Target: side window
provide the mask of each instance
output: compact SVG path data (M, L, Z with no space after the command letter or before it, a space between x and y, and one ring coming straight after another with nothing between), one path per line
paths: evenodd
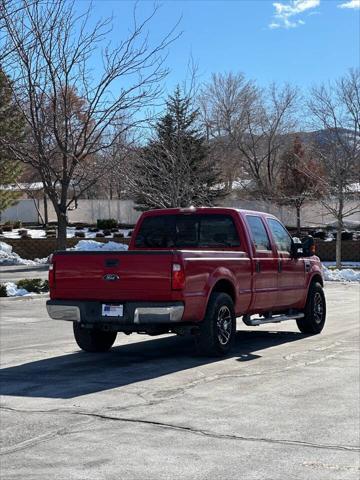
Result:
M261 218L257 216L247 215L246 218L250 229L253 242L256 250L264 250L271 251L271 245L269 237L267 233L264 225Z
M231 217L219 215L202 215L200 222L200 233L199 246L204 248L209 247L236 247L240 246L240 242L236 228Z
M268 219L268 223L275 242L278 250L283 251L291 252L291 248L292 240L290 235L280 222L274 219Z

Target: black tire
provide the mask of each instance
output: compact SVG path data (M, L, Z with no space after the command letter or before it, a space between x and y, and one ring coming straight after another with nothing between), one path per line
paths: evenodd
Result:
M326 302L324 293L322 287L320 283L312 283L309 289L307 300L304 312L305 315L304 318L296 320L298 328L302 333L314 335L315 334L319 334L322 330L325 324L326 316Z
M211 356L222 356L227 354L233 345L235 339L236 329L236 320L233 302L229 295L221 292L214 292L210 297L205 317L201 323L199 332L196 336L197 351L200 355Z
M75 339L79 347L83 350L87 352L106 352L111 348L115 341L118 332L106 332L95 328L93 329L89 329L82 327L79 323L73 322L73 330Z

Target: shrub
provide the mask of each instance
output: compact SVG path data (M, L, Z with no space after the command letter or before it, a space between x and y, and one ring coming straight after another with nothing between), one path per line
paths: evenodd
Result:
M24 234L27 234L28 232L28 230L24 229L20 229L18 232L18 233L20 236Z
M13 228L15 229L18 229L22 227L22 222L18 220L17 222L16 220L13 224Z
M105 237L104 233L99 232L97 233L96 233L95 237L98 238L104 238Z
M111 234L111 230L109 229L104 229L103 232L104 236L110 236Z
M4 234L3 233L3 229L1 227L0 229L0 235Z
M118 228L116 227L110 229L112 233L114 233L118 232Z
M99 231L99 229L95 227L91 227L87 230L90 232L91 232L95 233Z
M3 232L11 232L13 228L11 227L13 226L9 225L5 224L2 229L3 229Z
M24 279L20 280L16 283L18 288L22 288L28 291L29 292L37 293L41 293L49 291L49 288L48 281L37 278L32 278L34 279Z
M4 284L0 284L0 297L7 297L7 290L5 285Z
M115 232L113 236L115 238L124 238L124 234L121 232Z
M319 230L317 231L315 231L313 235L314 238L319 238L317 239L325 240L326 236L326 235L325 231Z
M116 228L117 226L117 221L114 219L98 219L97 222L97 228L102 229L107 229Z
M81 231L75 231L75 232L74 236L77 237L81 238L85 238L85 232Z
M133 233L133 232L134 231L130 230L127 235L129 237L131 237Z
M21 235L21 239L30 239L32 238L30 234L26 233L25 233Z
M353 240L353 232L345 231L343 231L342 234L341 238L346 241L347 240Z

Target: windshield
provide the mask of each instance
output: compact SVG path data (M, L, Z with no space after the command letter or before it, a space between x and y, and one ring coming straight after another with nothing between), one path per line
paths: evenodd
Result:
M140 248L207 248L240 247L240 241L233 221L230 216L218 214L205 215L185 214L180 214L176 215L163 215L147 217L143 220L139 231L135 240L135 247Z

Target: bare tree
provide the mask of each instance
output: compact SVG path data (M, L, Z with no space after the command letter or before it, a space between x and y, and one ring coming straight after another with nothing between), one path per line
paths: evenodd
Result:
M311 149L308 145L305 146L298 135L296 135L291 145L281 156L281 163L279 179L277 191L277 203L294 207L296 211L296 220L297 232L300 236L301 230L301 210L305 203L309 201L321 198L323 191L323 180L324 174L318 161L313 157Z
M0 26L4 35L0 37L0 63L5 72L12 72L14 98L25 119L30 141L14 143L0 137L1 145L13 154L18 160L30 164L38 171L46 193L54 206L58 221L58 248L66 248L66 236L67 212L71 205L107 171L113 167L107 162L102 162L104 152L112 147L120 136L139 125L144 119L144 109L151 106L161 93L160 83L167 73L164 63L167 47L177 37L173 29L153 47L150 43L147 30L156 10L146 19L138 24L135 7L133 29L118 46L112 47L106 42L111 28L111 19L98 21L94 26L90 26L90 9L83 14L77 15L73 2L58 0L0 0ZM92 71L89 63L92 58L98 66L96 72Z
M230 73L213 75L211 82L204 87L200 100L202 106L203 118L208 137L223 138L241 154L241 164L243 173L250 179L257 194L262 198L266 200L275 196L276 182L280 166L280 155L286 142L286 134L294 131L296 123L294 114L298 93L296 89L287 85L281 88L273 84L266 90L258 88L253 81L247 81L243 75Z
M360 161L360 69L352 70L333 84L325 85L312 89L309 107L313 117L314 123L320 131L314 143L317 154L322 163L326 175L324 185L328 194L322 203L329 213L336 219L337 225L336 261L337 268L341 268L341 236L344 225L344 219L360 211L360 204L348 201L354 197L351 193L351 183L358 181Z

